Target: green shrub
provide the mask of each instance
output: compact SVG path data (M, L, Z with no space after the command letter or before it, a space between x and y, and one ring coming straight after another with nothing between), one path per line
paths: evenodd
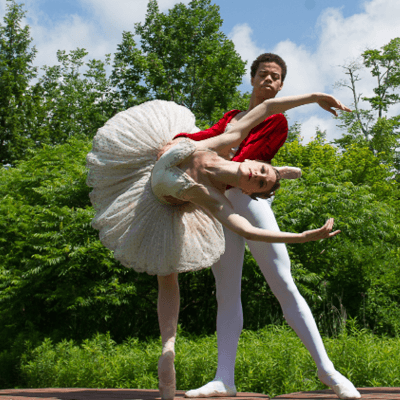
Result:
M65 340L55 345L48 338L39 346L25 355L21 365L22 376L28 387L81 387L104 388L157 388L157 362L161 349L160 340L140 341L136 339L129 339L118 345L107 335L96 335L93 339L84 341L81 345ZM285 326L277 327L271 326L255 332L243 331L239 346L236 367L236 383L238 391L265 393L272 397L280 394L306 390L314 390L326 388L319 381L316 374L316 368L311 356L291 329ZM353 327L351 336L345 333L336 338L324 339L328 352L337 369L350 379L357 387L380 386L400 386L400 339L396 338L377 337L364 330L358 331ZM213 379L217 363L217 349L216 336L195 337L180 333L177 339L176 354L177 388L185 390L198 387Z

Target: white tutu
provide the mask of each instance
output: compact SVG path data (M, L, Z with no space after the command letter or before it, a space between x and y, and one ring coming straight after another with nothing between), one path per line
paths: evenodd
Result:
M191 203L175 206L161 204L152 192L150 182L151 172L155 164L159 150L172 140L175 135L182 132L194 133L198 131L195 125L195 117L188 109L173 102L155 100L131 108L114 116L99 130L94 138L92 151L87 155L87 165L89 169L87 184L93 187L90 198L97 212L92 222L92 226L100 231L100 239L105 246L114 251L114 256L125 266L148 274L167 275L174 272L193 271L208 267L214 264L225 250L225 242L221 224L201 208Z

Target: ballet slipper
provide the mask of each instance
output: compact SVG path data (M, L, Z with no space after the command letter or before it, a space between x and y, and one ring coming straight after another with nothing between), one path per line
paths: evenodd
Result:
M221 381L215 380L217 381L212 381L201 387L197 389L191 390L185 393L185 397L190 398L197 398L220 397L235 397L237 393L235 386L231 387L225 384Z
M163 353L159 359L158 366L159 385L159 389L161 396L161 400L173 400L175 396L176 386L176 381L174 364L174 360L175 356L174 352L170 350Z
M335 373L329 374L318 373L318 376L321 382L330 387L340 399L357 399L362 398L360 394L351 382L337 371L333 372Z
M278 171L281 177L281 179L296 179L301 177L302 173L300 168L287 166L282 166L284 167L275 167Z

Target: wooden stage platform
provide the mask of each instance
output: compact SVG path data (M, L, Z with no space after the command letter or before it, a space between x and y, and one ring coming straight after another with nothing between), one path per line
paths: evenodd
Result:
M0 390L0 400L97 400L160 400L159 392L155 390L133 389L108 389L51 388L47 389L20 389ZM400 388L358 388L364 400L374 400L393 399L400 400ZM277 400L289 399L294 400L319 400L338 399L331 389L318 391L303 392L281 395L273 398ZM269 400L268 396L262 394L252 393L238 393L236 400ZM184 400L184 391L178 391L175 400Z

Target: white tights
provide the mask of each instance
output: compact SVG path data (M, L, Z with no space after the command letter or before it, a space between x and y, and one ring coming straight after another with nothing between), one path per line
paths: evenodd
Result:
M335 372L334 367L327 354L310 309L298 290L291 275L290 261L285 244L248 241L247 243L254 258L257 262L268 284L280 303L287 322L295 331L312 356L320 374L331 374ZM225 228L226 250L220 261L212 267L216 282L218 307L217 324L218 348L218 367L215 380L221 380L228 386L234 387L234 370L237 347L243 324L243 317L241 301L241 280L245 241L242 237ZM271 201L262 199L252 200L249 196L242 194L240 189L233 188L227 191L226 195L232 203L236 212L250 221L254 226L275 231L280 231L270 206Z

